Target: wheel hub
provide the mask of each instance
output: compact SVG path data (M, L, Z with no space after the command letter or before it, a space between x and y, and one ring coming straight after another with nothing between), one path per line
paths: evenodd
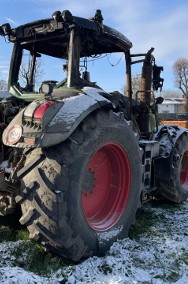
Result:
M104 145L93 154L87 166L82 185L82 206L83 212L88 223L92 228L98 231L104 231L112 227L119 219L125 210L129 196L131 184L131 173L130 164L127 153L121 145L114 143L109 143Z

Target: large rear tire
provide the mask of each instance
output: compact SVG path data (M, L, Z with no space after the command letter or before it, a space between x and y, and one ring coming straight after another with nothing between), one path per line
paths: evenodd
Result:
M164 163L161 167L161 177L158 181L158 191L159 195L167 200L171 201L175 203L181 203L187 199L188 195L188 134L185 132L178 138L170 153L169 159L168 160L168 164ZM163 176L166 176L165 172L168 173L168 180L163 179ZM166 143L166 153L168 150L168 143ZM161 146L165 152L164 145Z
M21 205L23 215L20 220L21 223L26 225L30 233L30 238L38 241L44 245L50 250L56 254L65 257L74 261L78 261L83 258L96 254L101 255L108 249L115 240L125 238L128 234L129 228L134 221L136 212L140 204L141 185L142 173L140 150L137 139L133 131L131 124L125 121L123 117L116 115L111 111L99 111L86 119L71 136L68 140L57 146L48 149L42 150L35 149L26 159L26 166L41 150L43 154L43 159L23 179L22 186L22 190L17 200Z

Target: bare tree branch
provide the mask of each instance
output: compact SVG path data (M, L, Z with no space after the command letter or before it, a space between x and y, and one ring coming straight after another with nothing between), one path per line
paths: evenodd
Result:
M188 114L188 59L184 58L181 58L177 59L173 66L175 77L175 86L180 89L180 90L186 99L186 111Z
M134 76L133 74L132 81L132 87L133 95L134 97L136 93L139 89L140 91L141 78L141 74L135 74ZM125 95L126 94L126 86L122 88L122 91Z
M173 67L175 76L175 83L176 87L180 89L184 95L188 95L188 60L185 58L180 58L175 62Z
M27 65L23 61L20 70L20 76L24 83L26 88L29 86L30 75L31 69L31 65L32 63L30 59ZM44 74L44 70L41 67L41 60L39 59L36 61L33 79L33 85L36 87L38 87L40 83L41 79L42 78Z

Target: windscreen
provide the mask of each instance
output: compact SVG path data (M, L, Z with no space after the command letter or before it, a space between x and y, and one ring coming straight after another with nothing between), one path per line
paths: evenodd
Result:
M54 82L58 87L62 87L65 80L67 76L67 62L65 59L61 59L37 53L33 54L29 51L24 49L22 55L22 59L19 71L18 77L18 81L17 85L21 93L41 93L41 88L42 82ZM103 89L108 92L119 91L123 93L125 85L125 58L124 53L116 52L118 53L104 54L98 55L90 57L84 57L80 59L80 77L87 81L94 83L99 86Z
M31 92L34 93L39 93L43 81L54 81L58 82L66 78L66 60L64 59L55 58L53 57L41 54L31 54L31 52L27 50L23 50L22 59L19 71L18 78L18 84L19 90L23 93Z

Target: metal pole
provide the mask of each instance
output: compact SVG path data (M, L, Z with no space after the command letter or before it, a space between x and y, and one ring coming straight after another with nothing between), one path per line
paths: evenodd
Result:
M128 114L131 119L132 109L132 82L131 65L131 60L130 51L129 51L125 54L126 62L126 92L129 99L129 112Z
M78 32L76 32L74 28L73 28L70 33L70 37L68 54L68 58L67 83L68 88L72 87L79 84L79 80L80 76L79 71L80 50L80 38Z

